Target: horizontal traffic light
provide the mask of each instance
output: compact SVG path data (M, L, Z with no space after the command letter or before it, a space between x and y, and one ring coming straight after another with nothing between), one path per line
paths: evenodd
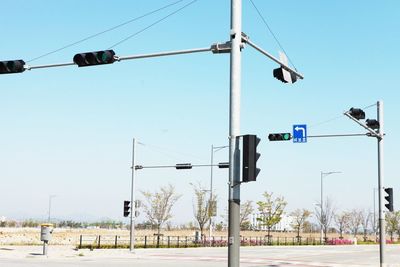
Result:
M289 133L271 133L273 134L269 134L268 137L269 141L288 141L292 139L292 135Z
M297 77L295 73L290 72L282 67L278 68L273 70L273 77L274 77L284 83L294 83L297 81Z
M102 51L88 52L76 54L73 58L73 62L79 66L80 67L91 66L95 65L110 64L115 62L115 52L112 50L106 50Z
M0 74L7 74L16 73L20 73L25 71L24 64L25 66L25 62L22 60L10 60L8 61L0 61Z
M365 113L362 109L356 108L351 108L348 113L349 113L349 115L358 120L363 119L365 119Z
M184 163L180 164L176 164L175 167L177 170L182 169L192 169L192 167L191 163Z
M380 128L380 124L379 121L378 121L374 119L367 119L366 121L366 125L370 128L374 130L376 130Z

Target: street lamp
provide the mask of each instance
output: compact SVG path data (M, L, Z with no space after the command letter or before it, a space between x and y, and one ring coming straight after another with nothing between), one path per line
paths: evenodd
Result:
M225 148L229 147L228 145L222 146L216 146L212 145L211 148L211 164L210 183L210 192L209 207L211 207L213 199L213 159L214 153ZM212 220L213 214L210 213L209 232L209 237L210 247L211 245L212 227ZM213 206L212 208L214 208Z
M51 214L51 204L52 198L56 197L56 195L49 195L49 199L48 214L48 221L50 224Z
M320 241L322 245L323 235L323 222L324 218L323 207L323 178L327 176L332 174L336 174L341 173L340 171L336 171L326 172L321 171L320 177L321 179L321 200L320 205L321 203L320 209L321 207L320 212L321 210L320 217L321 228L320 235Z

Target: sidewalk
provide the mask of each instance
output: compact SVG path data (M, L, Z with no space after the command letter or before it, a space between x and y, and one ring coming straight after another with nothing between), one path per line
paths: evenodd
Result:
M0 258L7 259L37 258L63 259L68 258L77 258L81 257L90 258L97 258L95 259L104 258L138 258L138 255L134 253L130 253L129 249L105 249L99 250L81 249L77 250L75 246L63 245L56 245L52 246L51 243L48 247L48 251L47 256L43 256L43 246L0 246Z

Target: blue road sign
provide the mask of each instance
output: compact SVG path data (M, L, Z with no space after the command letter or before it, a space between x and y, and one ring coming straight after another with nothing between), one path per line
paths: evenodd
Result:
M293 125L293 143L306 143L307 141L307 125L303 124L301 125Z

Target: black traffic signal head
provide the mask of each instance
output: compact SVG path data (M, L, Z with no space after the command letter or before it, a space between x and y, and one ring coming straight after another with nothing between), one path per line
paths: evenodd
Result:
M374 130L376 130L380 128L380 124L379 121L378 121L374 119L367 119L366 121L366 125L370 128Z
M20 73L25 71L24 64L25 66L25 62L22 60L11 60L7 61L1 61L0 64L0 74L7 74L16 73Z
M282 67L278 68L273 70L273 76L277 79L283 82L284 83L294 83L297 81L297 77L296 74L293 73L288 71Z
M268 137L269 141L288 141L292 139L292 135L289 133L272 133L274 134L269 134Z
M123 215L124 217L128 217L130 213L130 201L126 201L125 199L124 204L124 208Z
M365 113L362 109L356 108L351 108L349 111L349 115L350 115L354 118L358 120L363 119L365 119Z
M259 139L256 135L244 135L243 138L243 143L242 156L243 160L242 169L242 182L245 182L256 181L256 177L257 177L260 171L260 170L256 165L257 160L259 159L260 155L257 151L257 146L260 141L260 137Z
M112 50L106 50L102 51L88 52L76 54L73 58L74 63L81 67L89 66L106 64L110 64L115 62L115 52Z
M179 164L176 164L175 167L177 170L182 169L192 169L192 167L191 163L183 163Z
M384 206L391 212L393 212L394 208L393 207L393 188L385 188L384 190L387 194L387 196L385 196L385 200L386 199L388 203Z

